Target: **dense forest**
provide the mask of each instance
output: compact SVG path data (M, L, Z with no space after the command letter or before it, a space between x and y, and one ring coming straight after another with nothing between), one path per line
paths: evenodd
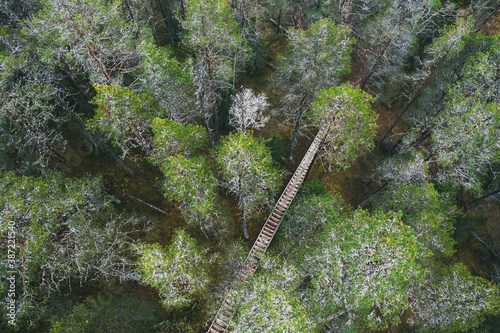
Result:
M500 125L500 3L496 0L1 0L0 11L0 332L394 332L500 332Z

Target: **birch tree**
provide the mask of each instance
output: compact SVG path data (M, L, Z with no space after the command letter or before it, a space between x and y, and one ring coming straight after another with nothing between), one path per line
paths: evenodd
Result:
M224 186L237 197L241 212L243 231L245 239L249 238L246 226L246 218L250 215L265 203L270 203L281 184L283 172L277 169L273 164L269 150L265 145L252 137L252 132L245 133L240 132L231 134L224 138L220 147L217 151L217 163L220 169Z
M233 98L233 102L229 110L229 124L234 127L237 131L244 132L249 128L258 129L264 126L268 122L269 118L268 116L264 116L264 112L269 106L266 95L262 93L262 94L255 95L251 89L243 89L242 91L237 93Z
M315 93L320 90L339 85L341 81L348 73L350 69L350 48L352 40L348 37L349 29L344 26L337 26L327 19L322 19L311 25L308 30L297 30L290 33L291 50L287 58L283 60L279 67L276 82L286 92L283 105L284 112L293 120L294 126L288 158L291 158L293 150L300 127L304 113L310 109Z
M356 158L362 153L372 147L376 129L376 122L377 116L369 104L374 99L359 89L356 89L349 85L343 85L339 87L333 87L327 90L321 90L316 96L313 103L313 109L312 113L313 123L321 128L324 127L329 131L324 141L322 153L326 160L341 169L347 169Z

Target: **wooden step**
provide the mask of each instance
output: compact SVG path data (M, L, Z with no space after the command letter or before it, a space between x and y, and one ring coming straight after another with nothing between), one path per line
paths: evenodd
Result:
M267 234L262 231L261 232L258 237L261 238L261 237L267 241L268 243L269 241L270 240L272 236L271 236Z
M278 225L278 223L274 223L273 221L268 221L266 222L276 228Z
M273 233L269 231L267 230L269 229L263 228L265 229L261 230L261 233L269 237L270 238L274 237L273 236Z
M216 330L217 332L221 333L225 332L225 328L219 326L215 323L212 323L212 328Z

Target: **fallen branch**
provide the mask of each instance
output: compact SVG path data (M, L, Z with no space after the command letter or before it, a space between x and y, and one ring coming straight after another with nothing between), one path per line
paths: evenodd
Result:
M288 34L287 28L286 30L283 26L279 25L278 24L276 21L271 18L270 21L277 27L285 34Z

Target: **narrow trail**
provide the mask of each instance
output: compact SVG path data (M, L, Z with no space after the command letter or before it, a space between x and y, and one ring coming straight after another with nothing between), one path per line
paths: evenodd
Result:
M226 295L218 312L207 333L220 333L224 332L228 329L230 320L235 315L234 291L239 285L247 280L250 276L254 274L259 264L276 233L285 213L291 204L301 184L302 184L327 133L326 128L321 128L306 153L280 197L258 236L247 257L244 265L236 280Z

